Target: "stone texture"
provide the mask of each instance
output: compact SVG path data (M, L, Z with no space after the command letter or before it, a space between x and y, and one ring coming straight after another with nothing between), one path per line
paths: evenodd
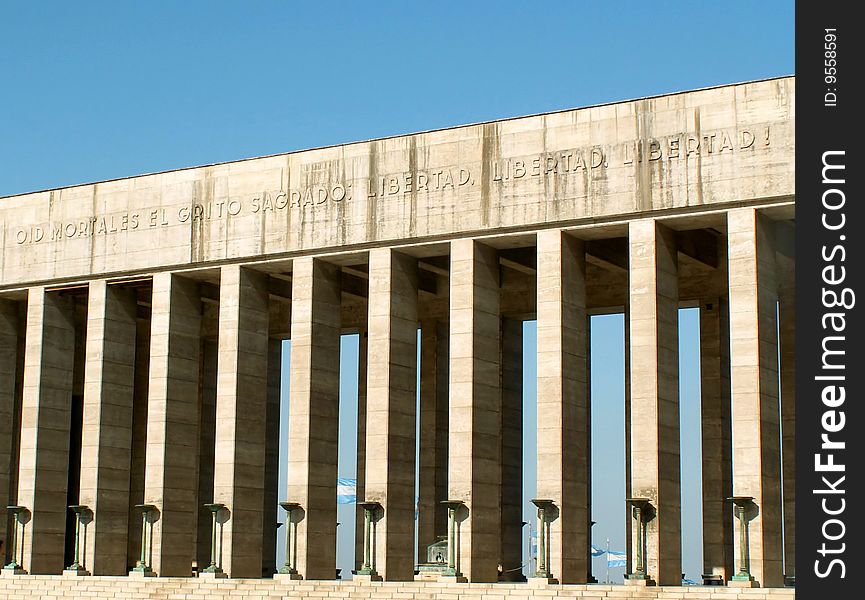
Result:
M369 259L369 295L367 375L365 500L379 502L383 509L375 524L375 570L386 580L412 580L414 575L414 551L416 408L418 315L418 276L417 259L386 248L371 249Z
M145 502L156 506L160 514L153 526L151 567L159 576L189 576L196 555L195 534L198 504L199 397L201 328L201 303L197 283L171 273L157 273L153 278L148 405L145 487Z
M584 246L582 242L558 230L538 232L537 378L538 451L537 456L537 497L554 500L557 511L550 525L550 574L564 583L585 583L588 575L587 549L590 543L588 479L590 475L589 444L588 319L586 312L586 271Z
M137 304L134 290L117 285L107 285L104 279L90 282L88 300L81 465L79 503L88 506L93 512L93 521L87 528L87 546L82 550L87 570L96 575L124 575L127 571L127 548L132 430L135 372Z
M336 575L336 490L338 447L340 320L340 284L338 268L315 258L301 258L294 261L292 273L292 311L288 483L287 501L300 502L304 514L297 526L297 570L306 579L333 579Z
M29 510L32 516L24 531L23 539L19 535L19 544L23 544L23 568L31 574L59 573L63 568L67 507L67 492L75 336L73 308L69 299L55 292L47 292L42 286L29 289L26 324L26 337L17 502Z
M450 369L448 499L464 501L469 514L460 517L458 568L470 582L495 582L497 578L498 555L490 549L498 548L500 539L501 429L499 275L498 256L494 249L469 239L451 241L450 272Z
M356 498L363 498L365 494L366 448L367 399L367 361L368 336L366 326L366 319L364 318L363 324L359 331L358 350L358 383L356 457ZM355 515L355 570L362 568L364 544L363 538L364 524L364 509L360 506L356 506Z
M219 318L219 346L216 403L216 433L213 502L225 504L231 515L221 528L221 567L231 577L261 577L266 438L265 433L268 393L267 385L268 357L268 291L266 275L235 265L229 265L221 268Z
M779 284L779 323L781 400L783 479L783 488L782 492L784 512L783 526L784 530L784 576L795 576L796 554L795 533L796 529L795 508L796 476L796 447L795 443L796 387L795 295L794 282L792 278Z
M266 577L275 573L279 566L276 561L277 524L284 521L284 513L278 504L280 499L279 480L279 466L280 454L279 450L281 419L280 413L282 368L282 339L270 338L268 342L267 385L267 395L265 417L265 448L264 487L262 521L262 576Z
M730 401L729 312L727 298L712 298L702 301L700 308L700 372L701 406L702 480L703 551L703 573L721 575L726 582L733 574L733 521L731 503L725 499L733 495Z
M650 500L656 514L647 524L646 541L647 574L661 585L676 585L681 583L681 522L678 381L678 273L677 252L673 232L653 219L629 222L630 296L629 300L631 417L630 444L631 494L635 497L644 497Z
M503 317L501 329L501 388L502 402L501 425L501 515L500 519L501 537L499 555L499 563L502 569L501 580L510 581L522 577L522 567L523 459L523 321L517 318Z
M16 430L16 405L18 389L19 367L18 349L21 332L18 302L0 300L0 537L4 542L4 551L0 558L5 560L5 556L9 551L8 547L9 533L7 526L8 521L6 508L10 503L9 493L17 449Z
M448 387L448 322L435 319L422 319L421 326L419 444L418 509L417 533L419 562L425 562L428 546L447 534L447 508L440 503L447 499Z
M776 319L777 287L773 233L772 225L754 208L741 208L727 212L731 351L733 467L733 489L736 496L752 496L760 513L750 521L750 541L751 573L761 586L775 587L783 584L780 451L777 323Z

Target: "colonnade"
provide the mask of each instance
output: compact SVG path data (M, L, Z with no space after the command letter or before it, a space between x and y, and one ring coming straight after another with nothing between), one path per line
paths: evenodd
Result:
M791 257L783 238L791 223L747 206L711 216L711 225L682 219L643 219L596 228L559 229L323 256L34 287L0 298L0 500L12 508L6 518L7 572L62 573L77 547L76 573L189 576L193 569L210 576L257 577L274 575L277 501L293 502L289 557L282 576L329 580L336 576L337 464L339 441L339 335L347 330L362 332L358 432L358 497L373 506L374 539L363 566L363 527L358 527L357 569L370 578L405 581L414 578L415 530L421 550L439 536L450 535L451 561L443 577L482 583L505 579L521 562L522 398L521 320L537 318L537 499L544 516L542 571L537 578L564 583L586 583L590 575L591 511L589 316L601 311L626 313L626 402L629 583L680 585L682 572L677 310L683 305L700 308L704 572L745 585L780 586L792 570L794 342ZM287 490L278 490L281 338L291 338ZM86 538L71 550L70 506L82 507ZM219 551L208 571L213 526L218 527ZM415 476L419 469L418 520L415 515ZM734 520L734 496L746 517ZM80 427L80 452L73 444Z

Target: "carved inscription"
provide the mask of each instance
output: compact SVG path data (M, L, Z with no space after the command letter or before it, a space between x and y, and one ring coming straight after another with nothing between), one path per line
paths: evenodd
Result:
M312 211L330 204L337 204L358 199L382 199L413 194L435 194L458 193L461 189L475 186L484 166L478 163L388 174L297 189L264 191L258 194L186 205L171 209L155 208L131 212L92 215L81 219L10 227L8 238L18 245L57 242L77 238L109 235L125 232L203 221L209 221L290 210ZM490 183L500 185L607 169L612 165L624 166L645 163L689 161L698 157L702 160L739 152L753 152L770 145L770 127L760 127L681 134L638 140L609 146L595 145L532 155L494 159L486 166Z

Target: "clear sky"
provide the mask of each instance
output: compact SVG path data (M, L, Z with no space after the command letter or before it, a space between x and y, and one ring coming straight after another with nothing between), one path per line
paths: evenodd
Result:
M793 2L508 2L493 2L202 2L5 2L0 5L0 196L9 194L501 118L793 73ZM595 478L595 544L624 549L622 408L622 317L593 318L593 427ZM683 516L685 571L692 580L700 576L699 495L698 432L699 398L696 345L698 320L692 311L682 311ZM526 327L526 427L534 423L533 324ZM356 360L356 342L346 339L343 415L351 411L351 362ZM347 572L350 562L346 516L341 515L340 565ZM350 475L350 435L341 447L343 475ZM531 498L534 458L527 456L526 495ZM526 435L528 453L535 437Z

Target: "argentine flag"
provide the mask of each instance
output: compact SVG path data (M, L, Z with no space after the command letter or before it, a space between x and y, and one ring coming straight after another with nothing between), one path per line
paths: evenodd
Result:
M624 552L612 551L607 551L607 559L608 567L612 568L619 567L625 567L627 563L627 557Z
M606 551L600 548L599 548L593 544L591 546L591 556L593 557L597 557L602 556L605 552Z
M338 478L337 485L337 504L353 504L357 502L356 493L356 487L357 483L356 479L344 478Z

